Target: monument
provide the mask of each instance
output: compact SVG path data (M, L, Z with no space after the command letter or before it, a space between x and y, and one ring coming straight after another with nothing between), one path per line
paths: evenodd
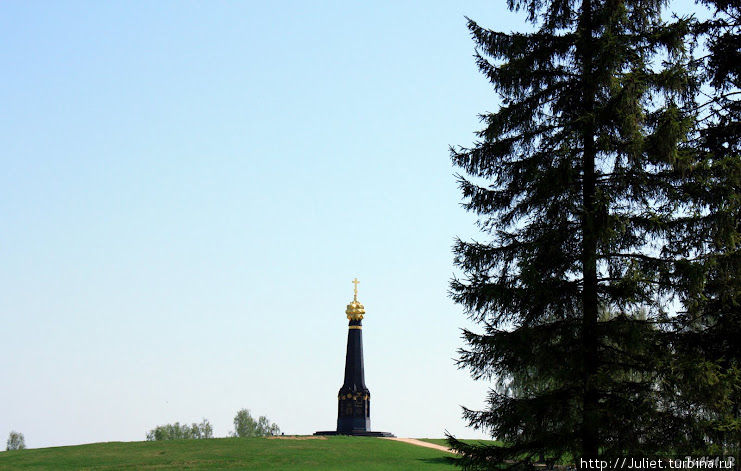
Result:
M338 414L336 431L324 431L316 432L315 435L354 435L361 436L394 437L390 432L371 432L370 407L370 392L365 384L362 339L362 322L365 312L364 306L359 302L357 296L359 282L356 277L353 281L354 285L354 297L352 302L347 305L346 314L349 321L344 379L343 384L338 393Z

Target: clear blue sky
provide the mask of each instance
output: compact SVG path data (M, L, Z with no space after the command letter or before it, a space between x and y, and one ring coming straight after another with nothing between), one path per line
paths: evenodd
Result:
M441 437L445 429L462 437L481 437L460 419L460 406L481 407L487 384L474 382L453 363L466 319L446 295L453 269L450 249L454 236L474 236L473 218L462 210L447 146L470 143L478 126L477 114L495 108L498 101L474 65L464 14L500 30L522 29L522 15L508 13L502 1L421 1L411 2L1 2L0 7L0 159L0 439L13 429L25 434L28 447L144 439L146 431L161 423L211 420L219 437L227 434L236 411L244 406L277 422L284 432L305 434L334 428L346 339L345 305L352 299L352 277L360 278L359 299L367 307L364 335L367 383L372 393L372 428L405 436Z

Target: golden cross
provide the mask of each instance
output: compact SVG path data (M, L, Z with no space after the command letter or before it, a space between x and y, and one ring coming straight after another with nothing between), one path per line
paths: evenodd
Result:
M358 291L357 286L359 283L359 282L356 277L352 282L355 286L354 287L354 299L357 300L357 295Z

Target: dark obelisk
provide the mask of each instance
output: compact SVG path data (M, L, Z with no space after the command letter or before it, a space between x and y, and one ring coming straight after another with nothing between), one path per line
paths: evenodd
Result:
M365 312L364 306L357 300L357 286L359 282L357 278L352 281L355 285L353 301L347 305L346 314L349 321L344 381L338 395L338 414L336 431L316 432L315 435L349 435L394 437L392 433L385 432L372 432L370 416L370 392L365 384L362 339L362 322Z
M352 281L355 285L353 301L347 306L346 313L349 321L344 380L343 384L339 391L338 406L337 433L350 434L354 432L365 432L370 431L370 393L365 384L362 339L362 320L365 313L364 306L357 301L357 286L358 282L357 278Z

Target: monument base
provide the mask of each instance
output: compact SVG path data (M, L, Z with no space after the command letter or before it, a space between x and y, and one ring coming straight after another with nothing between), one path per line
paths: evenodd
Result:
M395 435L388 432L368 431L336 432L338 431L319 431L314 433L314 435L321 436L332 436L336 435L353 436L376 437L386 437L395 438Z

